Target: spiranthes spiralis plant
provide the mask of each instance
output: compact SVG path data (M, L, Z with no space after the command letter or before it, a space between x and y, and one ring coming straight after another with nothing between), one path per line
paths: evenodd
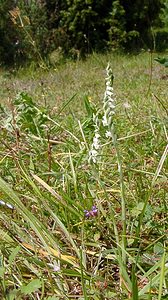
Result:
M126 228L126 205L125 194L124 181L122 167L122 162L118 144L116 132L115 117L116 99L113 88L113 76L112 69L109 63L106 69L106 75L105 82L106 86L103 101L103 116L101 122L105 129L105 137L111 140L115 149L116 157L118 166L118 170L120 182L121 206L122 231L122 236L120 238L115 219L114 213L112 210L111 215L115 234L117 249L117 253L120 269L121 278L124 278L127 273L126 270L127 261L126 250L127 245ZM100 122L97 115L94 115L93 118L95 130L94 131L94 135L93 142L91 146L91 149L89 153L89 162L92 162L94 164L98 163L98 159L100 154L100 150L102 147L100 140L101 137L99 128Z
M121 158L119 149L118 148L117 138L116 133L114 122L115 111L116 105L116 99L113 88L113 75L112 70L110 65L109 63L106 69L107 75L105 80L106 82L106 88L103 101L103 108L104 112L103 121L102 119L103 124L106 128L106 137L108 137L112 139L113 145L115 149L118 167L118 169L120 180L121 201L122 221L122 243L121 247L122 255L122 261L124 265L125 268L126 266L126 249L127 245L126 230L126 206L125 195L124 182L123 175Z

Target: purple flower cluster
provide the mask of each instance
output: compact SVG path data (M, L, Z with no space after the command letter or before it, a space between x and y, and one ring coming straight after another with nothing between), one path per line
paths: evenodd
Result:
M90 218L95 217L98 215L98 210L96 206L95 205L91 207L93 208L89 211L88 210L84 210L85 216L86 218Z

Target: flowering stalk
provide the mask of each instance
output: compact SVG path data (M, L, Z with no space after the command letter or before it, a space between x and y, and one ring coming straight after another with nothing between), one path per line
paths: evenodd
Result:
M110 137L112 139L113 143L116 153L118 166L118 170L120 179L121 200L122 218L122 248L121 246L122 252L122 260L125 267L126 265L126 248L127 244L126 231L126 212L125 193L124 182L123 177L122 164L117 142L113 117L115 113L116 101L113 89L113 76L111 68L109 64L108 65L106 69L107 73L106 82L106 88L103 101L103 105L104 115L102 121L103 125L107 128L106 133L106 137Z
M116 239L116 242L118 246L118 251L120 258L120 265L122 261L122 266L126 267L126 249L127 245L126 230L126 213L125 192L123 176L121 159L118 147L116 134L115 132L114 117L116 105L116 101L113 88L113 76L111 68L109 64L106 69L107 73L106 82L106 88L103 100L103 110L104 114L102 120L103 126L106 127L106 132L105 134L107 138L111 138L116 152L120 182L121 198L122 222L122 244L120 245L117 227L116 226L114 215L112 216ZM93 115L94 127L94 135L93 142L91 148L89 152L89 162L96 163L98 162L98 158L99 152L101 146L100 142L99 125L100 120L98 119L98 115ZM89 218L95 214L91 211L85 211L85 217Z
M90 162L97 163L98 159L98 155L99 153L98 151L100 147L100 141L99 126L99 122L98 117L97 115L93 115L94 127L95 128L94 131L94 135L93 142L91 146L91 150L89 152L89 164Z

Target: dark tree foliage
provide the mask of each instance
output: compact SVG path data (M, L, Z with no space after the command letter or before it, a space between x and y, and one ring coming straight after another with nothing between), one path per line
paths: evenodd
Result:
M30 0L1 0L0 5L0 13L1 17L0 22L0 38L1 42L0 49L0 64L7 64L7 65L19 62L20 63L33 60L36 61L42 60L52 49L51 37L50 32L47 21L47 14L46 10L42 1Z
M127 33L125 27L126 22L125 15L126 12L125 11L119 0L113 0L111 11L108 18L108 40L109 38L108 44L110 47L110 48L114 49L120 47L126 43L127 37Z
M0 7L0 63L11 64L13 63L16 57L17 53L17 49L18 37L19 33L17 31L13 26L13 24L10 18L10 16L9 11L13 9L15 4L15 1L11 0L1 0Z
M97 1L93 0L66 0L66 8L61 11L61 17L59 27L62 28L62 33L66 35L67 39L67 43L64 42L63 50L66 52L72 49L78 49L82 55L82 53L89 53L93 50L103 50L107 48L107 44L111 48L116 48L121 47L125 49L139 49L142 47L152 47L152 42L151 27L156 19L158 18L162 1L158 0L114 0L110 1L106 0L101 0Z
M79 50L81 55L85 53L90 53L93 49L100 50L105 48L107 43L108 38L108 34L107 29L108 29L107 18L108 15L111 10L111 1L105 0L100 1L90 0L86 1L76 0L75 1L71 0L67 0L67 6L66 10L61 10L61 18L60 25L66 34L68 38L66 52L69 48Z
M127 46L130 48L143 47L145 46L150 47L151 45L151 38L152 40L151 30L150 30L159 15L160 10L162 5L162 1L158 0L120 0L120 2L125 12L125 29L128 34ZM129 41L129 34L131 31L135 33L134 38L131 39L130 44Z
M45 57L52 51L58 48L66 55L82 57L93 51L103 51L107 49L112 49L121 48L127 50L135 50L152 47L152 42L151 27L157 22L163 0L68 0L0 0L0 12L1 16L0 23L0 38L1 42L0 49L0 63L11 63L17 60L37 60ZM12 23L10 11L18 8L19 8L19 17L14 18Z
M50 38L47 21L47 12L46 12L44 4L40 1L30 0L17 0L18 7L20 8L21 13L21 17L23 21L22 35L22 39L21 42L23 46L27 45L24 48L26 56L30 58L31 60L33 57L37 60L40 54L43 58L47 54L50 49ZM28 49L28 52L26 52L26 49Z
M46 10L48 26L48 29L51 30L54 28L58 28L61 16L61 10L66 10L67 8L67 6L66 1L58 0L42 0L42 2Z

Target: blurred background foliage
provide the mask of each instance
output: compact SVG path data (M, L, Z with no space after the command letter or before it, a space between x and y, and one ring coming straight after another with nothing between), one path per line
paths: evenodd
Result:
M94 51L98 52L109 51L118 49L129 52L136 52L142 49L149 49L159 51L164 50L168 48L168 0L101 0L97 1L91 0L1 0L0 5L0 38L1 42L0 49L0 65L6 65L21 64L26 62L47 60L53 51L59 51L63 56L75 58L83 58Z

